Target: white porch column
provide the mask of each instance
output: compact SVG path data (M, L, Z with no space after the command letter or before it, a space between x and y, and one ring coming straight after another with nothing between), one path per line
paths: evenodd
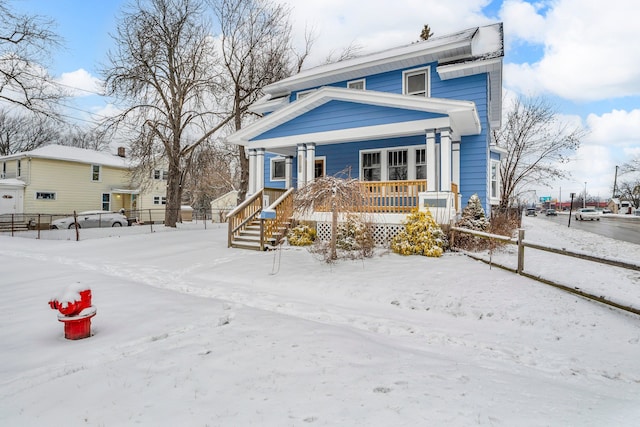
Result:
M306 146L306 154L307 158L306 171L306 183L309 183L313 181L315 176L315 151L316 143L307 143Z
M256 149L249 149L249 170L248 195L253 195L256 191Z
M459 190L460 186L460 141L453 141L452 144L452 179L453 183L457 184Z
M256 174L255 184L256 186L256 191L260 189L264 188L264 165L265 149L261 148L256 150L256 168L255 166Z
M298 144L297 147L297 188L301 188L305 185L306 181L306 146L303 144Z
M449 128L439 129L440 137L440 191L451 192L452 162L452 153L451 132Z
M437 175L436 153L435 140L435 129L431 129L426 131L426 146L427 178L427 191L437 191L437 182L438 184Z
M292 182L293 172L292 165L293 167L293 160L292 156L287 156L285 160L285 186L287 190L293 186Z

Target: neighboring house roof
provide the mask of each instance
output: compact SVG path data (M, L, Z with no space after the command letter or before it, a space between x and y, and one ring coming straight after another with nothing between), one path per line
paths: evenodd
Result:
M272 149L280 147L290 147L302 142L329 143L339 140L343 142L362 140L372 137L387 137L408 135L425 129L426 121L439 120L432 118L365 128L359 127L340 130L301 134L264 140L252 140L257 137L265 132L332 101L342 101L391 108L397 108L445 116L442 127L449 126L460 135L478 134L481 130L480 121L474 102L438 98L409 96L383 92L365 91L332 87L323 87L304 98L281 108L244 128L228 137L228 142L240 144L251 139L253 146L258 147L262 146Z
M263 89L266 95L252 106L250 110L261 113L270 112L289 102L285 97L295 91L328 85L336 82L352 80L393 70L409 68L433 62L438 62L437 71L443 80L487 72L490 76L490 90L492 127L498 127L501 120L502 98L502 57L504 56L503 27L502 23L479 27L475 27L445 36L437 37L403 46L305 70L295 75L267 86Z
M47 145L33 150L0 157L0 161L27 158L34 158L49 159L67 161L89 164L100 165L126 169L130 166L129 161L125 158L113 154L86 149L59 145Z

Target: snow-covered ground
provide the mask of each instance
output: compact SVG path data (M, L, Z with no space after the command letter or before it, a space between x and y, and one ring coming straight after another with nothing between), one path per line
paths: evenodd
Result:
M637 426L640 418L640 316L618 311L455 253L437 259L381 253L372 259L325 264L303 248L285 247L280 251L262 253L226 248L226 225L196 224L175 230L158 227L155 233L133 234L141 228L129 227L118 230L84 230L84 237L106 232L111 236L75 241L68 230L60 230L62 240L38 240L0 235L0 425L5 426L321 426L544 426ZM640 306L640 273L527 250L525 269L566 284L606 291L606 295ZM640 261L640 245L617 242L537 218L524 218L526 240L627 260ZM63 326L48 305L49 298L74 283L92 287L97 316L93 318L92 337L77 341L63 339ZM491 256L514 262L509 250Z

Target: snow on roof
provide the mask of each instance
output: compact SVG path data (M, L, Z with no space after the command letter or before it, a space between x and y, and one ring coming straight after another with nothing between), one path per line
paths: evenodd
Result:
M110 153L87 149L51 144L33 150L2 157L0 157L0 161L5 160L25 158L36 158L60 160L90 164L109 166L119 168L129 168L129 161L125 158Z
M456 58L455 60L494 57L500 57L504 56L502 30L502 22L482 27L474 27L454 33L381 51L334 63L322 65L302 71L297 74L269 85L264 88L265 93L277 96L281 94L314 86L326 85L333 81L347 80L356 76L382 72L397 68L405 68L416 64Z

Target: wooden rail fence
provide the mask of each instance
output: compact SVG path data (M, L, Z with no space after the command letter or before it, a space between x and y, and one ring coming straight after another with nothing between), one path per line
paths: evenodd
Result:
M613 266L636 271L640 271L640 265L617 260L604 258L578 252L570 251L565 249L551 247L525 241L525 231L520 228L517 239L505 236L476 231L458 227L451 227L452 234L451 243L452 249L455 245L455 233L460 233L469 234L478 237L496 241L506 244L513 244L518 246L518 251L517 268L515 269L492 261L491 264L501 268L538 281L565 291L571 293L629 312L640 315L640 309L616 302L601 295L595 295L577 288L564 285L554 282L548 279L525 272L524 268L525 262L525 248L527 247L543 251ZM484 258L465 252L469 256L477 260L488 262Z

